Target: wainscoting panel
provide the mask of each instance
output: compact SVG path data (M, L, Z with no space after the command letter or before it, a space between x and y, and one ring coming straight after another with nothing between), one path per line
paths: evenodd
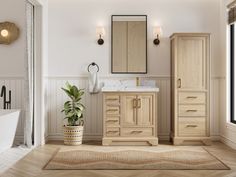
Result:
M67 97L61 89L67 81L80 87L85 89L85 94L82 100L86 108L84 115L85 123L85 129L84 131L85 139L92 139L94 140L101 139L102 135L102 94L90 94L88 91L88 81L87 77L49 77L45 79L47 79L46 114L47 112L46 121L48 128L45 135L47 140L63 140L62 126L64 125L63 120L63 113L60 112L63 108L63 105L67 98ZM156 80L157 85L160 89L158 100L158 134L160 139L165 140L169 140L170 130L170 77L151 77L147 78L141 78L144 79ZM219 99L219 78L212 78L211 83L211 126L211 136L215 138L219 136L219 112L220 108ZM125 78L114 78L102 77L101 80L102 81L119 79L118 80ZM129 77L124 79L130 79Z
M20 109L21 111L20 119L19 120L16 135L16 140L17 142L21 142L23 141L24 125L24 113L25 115L24 106L24 78L0 78L0 90L4 84L5 85L7 89L7 101L8 99L8 91L11 90L12 96L12 103L11 108L14 109ZM0 97L0 109L3 109L3 99L4 98Z

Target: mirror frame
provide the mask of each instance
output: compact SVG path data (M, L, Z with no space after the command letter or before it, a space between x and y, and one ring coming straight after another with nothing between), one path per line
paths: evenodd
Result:
M148 65L147 67L148 61L147 63L148 57L147 52L148 48L147 46L147 42L148 34L147 36L148 31L147 26L147 15L111 15L111 73L114 74L147 74L148 72ZM113 17L117 17L118 16L124 17L125 16L130 17L135 16L139 17L141 16L145 17L146 21L146 71L144 72L127 72L129 71L125 72L114 72L113 69Z

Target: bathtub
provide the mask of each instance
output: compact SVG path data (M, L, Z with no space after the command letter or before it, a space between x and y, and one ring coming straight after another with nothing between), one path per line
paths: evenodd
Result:
M20 114L20 110L6 110L0 109L0 153L12 147L15 135L18 122Z

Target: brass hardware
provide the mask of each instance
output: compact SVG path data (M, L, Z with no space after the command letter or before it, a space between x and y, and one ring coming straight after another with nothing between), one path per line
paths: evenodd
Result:
M133 134L134 133L142 133L144 131L132 131L131 133Z
M191 127L194 128L199 126L196 125L188 125L185 127Z
M138 104L137 108L141 108L141 99L139 98L138 100L137 98Z
M196 96L189 96L186 98L191 99L196 99L198 97Z
M120 131L118 131L107 131L107 133L116 133Z
M115 112L113 111L118 111L118 109L108 109L107 112L111 111Z
M185 112L197 112L197 110L188 110Z
M133 99L133 108L137 108L137 99Z
M138 77L136 77L136 86L140 86L140 78Z
M110 101L119 100L116 98L107 98L109 99L105 99L109 101L110 99Z
M177 82L178 82L178 88L181 88L181 79L179 78Z
M119 120L108 120L105 122L117 122Z

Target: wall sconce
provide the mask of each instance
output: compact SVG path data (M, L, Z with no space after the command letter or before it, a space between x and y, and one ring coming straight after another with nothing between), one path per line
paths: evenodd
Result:
M156 36L156 37L153 41L154 45L159 45L160 43L160 39L159 38L162 34L162 30L160 26L156 26L158 27L154 27L153 32L154 36Z
M19 34L19 29L14 23L6 22L2 22L4 23L0 23L0 44L10 44L16 40L17 38L18 40Z
M105 31L104 27L97 27L96 29L96 33L99 38L97 41L97 42L99 45L103 45L104 44L104 40L101 38L105 35Z

